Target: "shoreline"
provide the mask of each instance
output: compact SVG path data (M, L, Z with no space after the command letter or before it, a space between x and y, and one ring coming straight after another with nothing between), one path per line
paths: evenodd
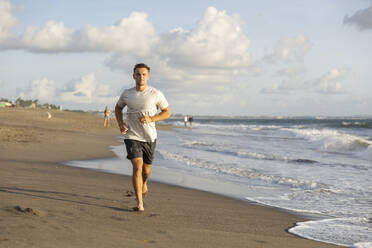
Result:
M248 204L260 206L266 208L270 208L282 212L294 215L307 221L316 220L320 220L330 218L334 218L334 216L327 215L318 213L306 212L298 212L294 210L279 207L266 204L235 195L231 195L224 193L215 192L194 187L185 186L181 185L160 180L152 177L150 181L174 187L178 187L193 190L195 190L229 198L235 200L243 202ZM103 173L115 175L119 175L127 177L131 177L131 174L125 174L120 172L116 172L110 171L106 169L100 169L84 167L80 167L79 165L71 165L72 163L87 162L91 162L102 161L106 159L118 159L119 161L123 161L114 153L113 157L102 158L98 158L83 160L68 160L59 162L58 164L64 166L86 170L91 170L99 173ZM154 164L153 170L157 170L156 166L158 165ZM295 226L292 226L286 229L290 229ZM169 128L166 126L167 130ZM300 235L295 235L300 237Z
M63 161L97 159L115 157L114 153L109 149L119 135L115 127L106 130L101 127L104 118L78 113L52 112L53 117L49 121L44 115L45 110L14 110L7 112L2 110L0 124L1 154L0 197L0 246L13 247L98 247L110 247L124 243L126 247L161 246L186 247L193 246L212 247L340 247L303 238L287 232L293 225L306 219L274 207L257 205L247 200L233 199L223 195L150 181L151 192L146 199L148 205L144 214L135 213L130 210L135 201L133 196L126 196L132 189L130 177L126 176L63 165ZM134 232L136 228L142 229L141 233Z
M285 229L285 232L291 235L293 235L299 238L308 240L315 241L327 244L335 245L338 247L346 247L340 244L314 239L302 236L294 232L290 232L289 230L299 225L297 223L303 223L309 221L314 221L321 220L329 218L333 218L333 216L326 215L322 214L301 212L297 212L294 210L282 208L275 206L265 204L244 198L227 194L228 193L220 193L202 189L195 187L195 188L167 182L152 178L150 183L156 183L163 184L167 185L171 187L177 187L181 189L186 189L195 190L218 196L224 197L247 204L261 207L271 209L282 213L291 215L301 219L301 220L293 224ZM112 172L106 169L98 169L94 168L80 167L77 165L69 165L68 162L89 162L102 161L106 159L104 158L100 159L96 159L80 161L68 161L62 164L69 167L77 168L85 170L91 170L99 173L103 173L117 175L121 175L126 177L130 177L130 175L125 173L117 172ZM117 155L114 157L111 158L120 160L118 161L123 161ZM166 126L166 129L170 128Z

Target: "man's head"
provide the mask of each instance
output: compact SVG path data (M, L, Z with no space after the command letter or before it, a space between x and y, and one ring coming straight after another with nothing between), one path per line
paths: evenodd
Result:
M136 70L138 68L145 68L149 71L147 72L150 72L150 67L143 63L138 63L140 64L136 64L134 67L133 72L134 74Z
M134 78L136 82L136 86L137 90L144 90L147 86L147 81L149 77L150 69L150 67L145 64L141 63L140 64L136 64L133 70L133 78Z

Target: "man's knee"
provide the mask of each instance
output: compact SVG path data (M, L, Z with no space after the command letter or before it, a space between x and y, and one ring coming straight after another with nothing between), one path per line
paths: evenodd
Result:
M143 160L141 157L135 157L137 158L132 158L131 161L132 165L138 167L142 167L144 165Z
M132 162L133 170L134 173L141 173L142 175L143 167L143 162L142 158L134 158L130 161Z

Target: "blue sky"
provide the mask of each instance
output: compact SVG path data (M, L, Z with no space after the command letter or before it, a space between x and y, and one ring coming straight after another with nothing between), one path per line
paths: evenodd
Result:
M372 72L371 68L372 20L372 0L332 0L300 1L296 0L236 1L140 1L96 1L0 0L0 96L14 100L19 97L57 104L64 108L89 110L102 109L107 105L112 108L123 89L134 86L134 82L131 76L133 64L144 61L152 68L149 84L163 91L170 103L173 113L227 115L372 115Z

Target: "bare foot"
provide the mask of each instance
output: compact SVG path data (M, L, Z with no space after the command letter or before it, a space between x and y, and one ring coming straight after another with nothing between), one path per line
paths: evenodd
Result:
M133 211L139 212L143 212L144 210L143 206L142 208L138 207L133 207Z

